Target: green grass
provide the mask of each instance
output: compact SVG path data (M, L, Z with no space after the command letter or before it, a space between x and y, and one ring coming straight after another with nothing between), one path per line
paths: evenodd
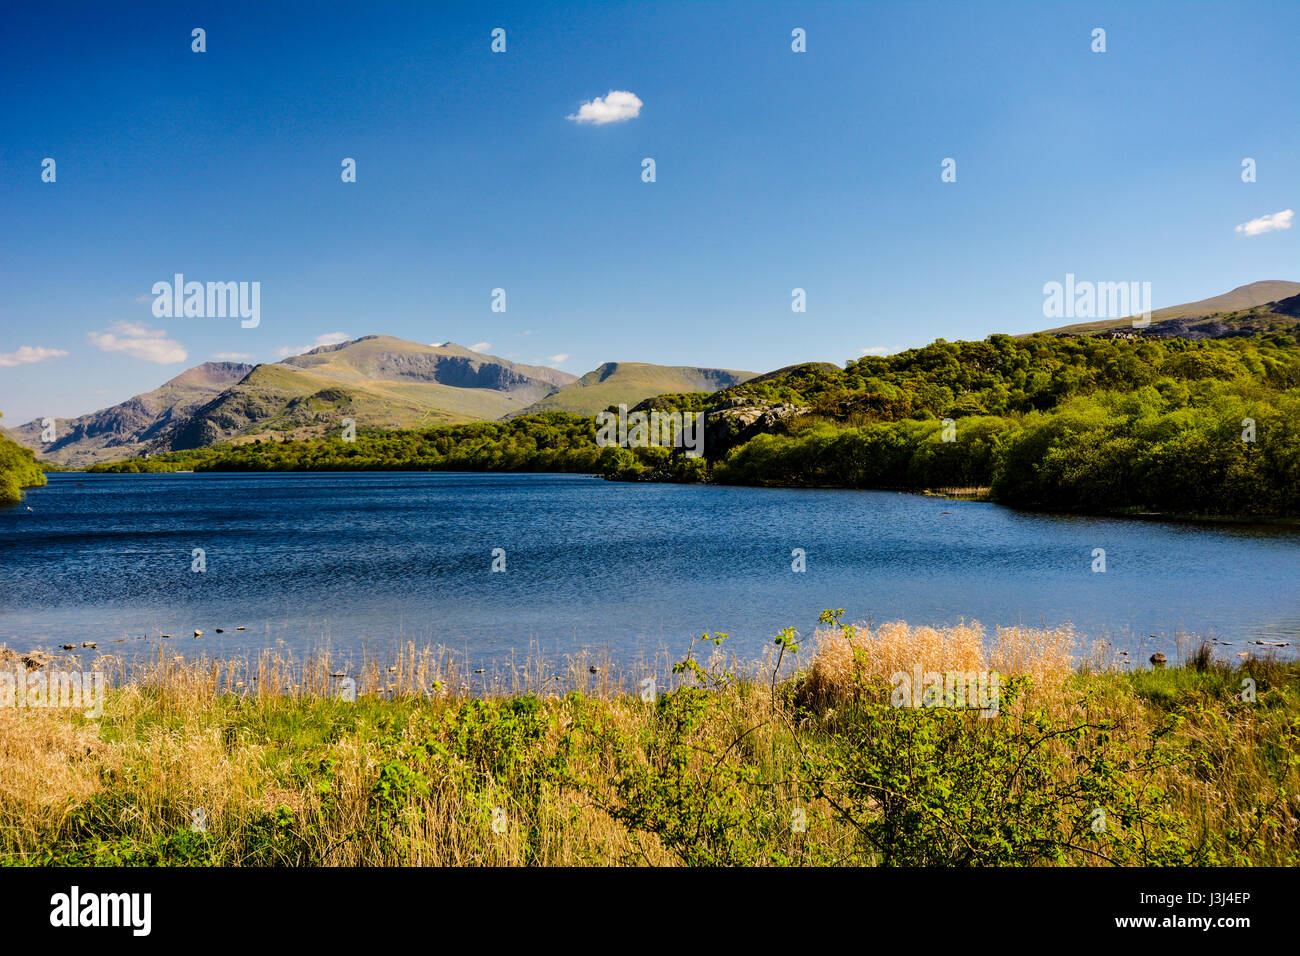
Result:
M350 702L329 695L328 666L302 669L297 686L262 664L260 681L230 662L163 664L114 689L98 722L67 711L0 709L0 862L9 865L845 865L1300 865L1300 664L1251 659L1228 665L1199 655L1182 667L1126 672L1079 669L1059 683L1009 675L994 719L957 709L899 709L877 677L840 671L832 694L808 695L810 671L735 670L691 655L652 702L632 688L593 684L582 661L566 677L567 694L526 690L475 697L451 676L412 659L367 672L363 686L376 689ZM797 658L798 646L787 632L781 650ZM865 633L846 628L847 640L862 642Z

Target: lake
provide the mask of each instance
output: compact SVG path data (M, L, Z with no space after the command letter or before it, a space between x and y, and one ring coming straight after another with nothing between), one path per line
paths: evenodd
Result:
M1088 638L1104 637L1133 652L1174 651L1179 632L1232 641L1289 640L1294 654L1300 633L1300 530L1268 526L1202 525L1030 514L986 503L950 501L900 493L613 483L574 475L398 473L104 475L52 474L46 487L29 491L23 505L0 510L0 641L20 650L173 634L176 653L243 654L274 646L294 650L325 642L338 651L391 647L398 639L444 645L487 663L530 652L556 658L585 647L630 662L666 649L678 657L694 632L725 631L742 657L756 657L783 626L810 637L821 609L845 607L847 619L942 625L970 618L985 624L1073 625ZM1105 549L1106 572L1092 571L1096 548ZM496 547L505 551L505 572L491 571ZM797 547L806 554L806 572L791 571ZM193 549L203 549L207 569L194 571Z

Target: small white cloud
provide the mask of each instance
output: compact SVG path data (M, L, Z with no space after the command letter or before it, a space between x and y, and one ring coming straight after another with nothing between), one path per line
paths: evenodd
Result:
M88 333L87 338L91 344L106 352L121 352L135 358L160 364L169 364L184 361L189 353L178 342L168 339L164 331L152 329L138 323L116 322L109 329Z
M1278 230L1282 230L1291 228L1294 212L1291 208L1277 213L1260 217L1235 227L1235 231L1248 236L1252 236Z
M875 356L886 356L891 354L895 350L885 347L870 347L860 349L860 354L864 356L870 355Z
M547 358L547 361L558 364L566 361L570 358L570 354L566 353L559 353L561 354L554 355Z
M637 117L643 104L641 99L629 91L612 90L604 97L598 97L581 105L577 113L565 117L571 121L598 125L629 120Z
M442 342L434 342L430 343L430 347L438 348L443 346L448 343Z
M492 344L489 342L479 342L469 346L469 350L477 352L486 352L486 350L490 349Z
M133 301L136 303L146 303L154 301L155 297L154 296L145 294L136 297Z
M251 354L238 352L220 352L214 354L213 358L217 360L226 361L239 361L248 360L252 358Z
M63 357L69 354L66 350L40 347L22 346L17 351L8 353L0 353L0 367L11 367L44 361L53 358Z
M344 332L333 332L318 336L312 345L297 347L282 347L276 350L275 354L277 358L284 358L303 354L315 348L330 345L340 344L349 340L351 336Z

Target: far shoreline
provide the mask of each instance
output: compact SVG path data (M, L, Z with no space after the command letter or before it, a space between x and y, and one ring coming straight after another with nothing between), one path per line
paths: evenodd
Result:
M97 472L86 469L69 469L45 467L46 475L134 477L160 475L339 475L343 474L384 475L399 473L460 475L566 475L626 484L667 484L762 489L898 493L957 502L990 504L1013 511L1036 515L1089 518L1128 519L1159 523L1247 527L1254 526L1300 530L1300 518L1244 515L1215 515L1145 510L1130 508L1097 511L1043 509L997 501L988 494L989 488L956 489L944 488L862 488L844 485L779 483L739 484L709 481L687 482L644 477L627 479L575 471L493 470L465 470L413 468L373 469L321 468L309 469L207 470L186 469L132 472Z

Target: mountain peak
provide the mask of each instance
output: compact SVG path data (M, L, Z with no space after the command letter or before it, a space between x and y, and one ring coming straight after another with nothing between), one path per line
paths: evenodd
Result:
M171 386L208 386L233 384L253 370L256 366L252 364L230 361L208 361L186 370L164 383L163 388Z

